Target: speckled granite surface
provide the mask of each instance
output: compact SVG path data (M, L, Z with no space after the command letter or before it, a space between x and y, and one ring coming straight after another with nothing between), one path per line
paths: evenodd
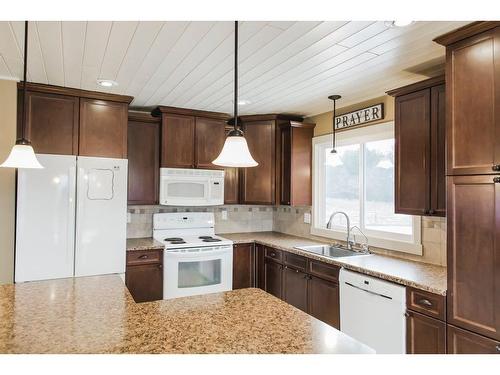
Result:
M119 276L102 276L65 279L0 286L0 353L373 353L371 349L301 311L258 289L244 289L222 293L137 304L133 300Z
M127 251L132 251L152 249L164 249L164 245L161 242L157 241L151 237L146 237L148 238L129 238L126 243Z
M256 242L283 250L344 267L348 269L404 285L413 287L442 295L446 295L447 284L445 267L405 260L393 257L378 255L374 254L365 256L358 256L332 259L294 248L300 246L315 245L324 243L304 238L284 234L276 232L255 232L253 233L245 233L223 234L222 236L238 243Z

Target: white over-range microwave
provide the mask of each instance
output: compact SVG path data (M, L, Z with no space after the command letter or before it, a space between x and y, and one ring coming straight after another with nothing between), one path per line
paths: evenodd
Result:
M218 170L187 169L175 168L160 168L160 204L174 206L197 206L220 205L224 204L224 170Z

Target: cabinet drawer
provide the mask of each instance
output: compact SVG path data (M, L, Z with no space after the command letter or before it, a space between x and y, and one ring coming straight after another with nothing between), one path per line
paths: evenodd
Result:
M338 282L339 273L340 267L333 265L314 260L309 260L309 273L318 277L328 280Z
M407 287L406 290L407 308L411 310L416 311L431 317L439 319L444 321L446 314L445 307L446 305L445 300L445 296L443 296L420 290L409 287Z
M281 250L276 249L269 247L265 247L265 257L268 258L272 259L276 261L281 262L282 260L283 254Z
M162 250L139 250L137 251L131 251L127 252L127 266L134 265L146 264L157 263L162 263Z
M285 264L299 270L306 271L307 267L307 260L305 257L295 254L287 252L286 251L283 255L284 263Z

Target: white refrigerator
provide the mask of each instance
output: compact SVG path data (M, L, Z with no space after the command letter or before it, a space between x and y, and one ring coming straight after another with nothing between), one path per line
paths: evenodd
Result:
M118 159L37 154L37 156L44 169L26 169L18 171L15 271L15 281L19 282L79 276L85 276L125 272L127 204L127 159Z

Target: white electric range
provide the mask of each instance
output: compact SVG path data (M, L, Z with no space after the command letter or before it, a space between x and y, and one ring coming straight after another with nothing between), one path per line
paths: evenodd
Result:
M164 278L163 298L167 299L232 290L232 274L233 242L229 240L215 235L214 222L214 214L209 212L189 212L187 213L159 213L153 215L153 237L165 245L164 256Z

